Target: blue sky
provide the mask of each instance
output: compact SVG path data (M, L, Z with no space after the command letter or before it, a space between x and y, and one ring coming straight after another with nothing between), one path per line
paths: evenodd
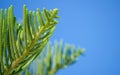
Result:
M120 75L120 0L8 0L0 0L0 8L8 8L11 4L14 6L15 16L17 16L17 19L20 20L22 19L22 12L23 4L26 4L29 10L36 10L36 8L40 8L42 10L43 6L44 7L48 9L58 8L59 10L60 20L59 18L59 23L54 34L51 39L52 42L55 39L59 39L57 40L64 39L64 42L67 42L86 49L85 56L81 56L78 61L78 62L73 65L68 67L68 68L60 70L56 75Z

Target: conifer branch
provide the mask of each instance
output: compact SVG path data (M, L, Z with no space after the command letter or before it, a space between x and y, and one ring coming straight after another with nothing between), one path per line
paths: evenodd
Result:
M17 74L23 70L39 55L42 51L45 46L49 40L50 37L53 33L55 29L57 22L55 19L58 12L58 9L56 9L52 10L52 13L45 9L44 10L42 13L45 15L43 16L38 8L36 12L28 11L28 10L24 4L24 8L23 23L19 24L17 23L16 18L14 15L13 6L11 5L8 9L2 10L1 8L0 13L0 75L13 75Z
M26 70L22 71L26 74L23 75L27 75L29 72L29 75L55 75L59 70L68 66L75 63L76 59L81 55L82 55L84 51L85 50L81 48L77 48L73 45L68 44L64 45L62 42L62 41L60 42L55 42L54 46L53 44L52 46L49 42L47 45L44 49L44 50L39 57L35 60L31 66L32 67L28 67ZM21 73L21 74L22 75L24 73Z

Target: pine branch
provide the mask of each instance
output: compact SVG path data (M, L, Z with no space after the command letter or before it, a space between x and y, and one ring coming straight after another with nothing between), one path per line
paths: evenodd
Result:
M23 22L22 24L18 24L14 15L13 10L13 6L11 6L7 9L3 10L1 8L0 13L0 75L13 75L17 74L27 67L42 51L45 46L49 40L50 37L53 33L55 29L57 23L56 18L58 11L59 10L55 9L50 12L48 10L44 9L45 10L41 13L39 9L38 8L36 12L28 11L28 10L24 4L24 9ZM44 17L43 15L44 13Z
M24 71L25 74L21 73L21 75L53 75L59 71L59 70L68 66L75 63L75 62L78 57L78 56L83 55L81 54L85 51L83 50L85 49L77 48L73 45L68 44L64 45L63 45L62 41L60 42L55 42L54 46L52 46L49 42L47 45L44 49L44 50L40 56L35 60L33 64Z

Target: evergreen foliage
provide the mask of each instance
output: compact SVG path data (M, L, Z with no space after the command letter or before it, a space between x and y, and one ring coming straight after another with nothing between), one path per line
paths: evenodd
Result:
M41 13L39 9L38 8L36 12L28 11L28 10L24 4L24 9L23 22L22 24L18 24L16 21L16 17L15 17L13 12L13 8L12 4L9 8L4 10L0 9L0 75L13 75L17 74L29 65L41 52L49 40L50 37L54 31L55 27L56 27L57 21L54 19L58 18L57 13L58 13L58 9L56 9L49 11L45 9Z
M63 46L61 41L60 43L55 43L54 46L51 46L51 44L47 44L56 27L56 24L59 22L55 19L59 18L58 13L58 9L56 9L48 11L47 9L43 9L43 12L42 12L38 9L35 11L37 12L29 11L24 4L23 9L23 21L22 23L18 23L15 16L14 15L13 6L11 5L8 9L2 10L4 9L0 9L0 75L42 75L53 75L60 69L74 62L76 58L77 57L84 52L83 51L81 48L75 48L74 46L68 45ZM31 73L31 71L32 67L28 66L34 61L34 66L38 66L33 70L33 73ZM35 58L38 57L37 59ZM37 72L36 70L37 67ZM39 54L39 58L38 56Z
M56 40L53 46L51 43L49 43L47 44L43 51L38 57L30 66L31 67L29 67L23 71L24 72L20 74L23 75L54 75L58 71L63 68L65 68L70 65L74 64L76 62L76 58L84 52L84 49L78 48L77 49L74 45L66 44L64 45L62 41L58 42Z

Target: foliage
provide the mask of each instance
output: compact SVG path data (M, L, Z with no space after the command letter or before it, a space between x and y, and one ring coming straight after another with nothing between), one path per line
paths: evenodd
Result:
M62 41L58 42L56 40L53 46L51 43L48 43L46 47L45 46L44 50L32 64L32 65L25 70L24 71L24 72L20 74L22 75L53 75L59 70L68 66L69 65L74 64L76 60L76 58L84 52L84 50L80 48L76 48L74 45L66 44L64 45Z
M59 69L63 68L68 65L72 64L79 55L83 53L83 50L80 48L76 48L75 46L69 45L68 44L64 46L62 43L63 42L58 43L56 42L53 46L49 43L48 42L56 27L57 22L58 23L56 19L59 18L58 13L58 9L56 9L48 11L47 9L43 9L43 12L41 12L38 8L36 12L30 11L29 12L25 5L23 7L24 10L23 21L22 23L18 23L15 16L14 15L13 8L12 4L8 9L2 10L4 9L0 9L0 75L42 75L54 75ZM28 66L33 62L34 61L32 68L31 66ZM31 70L33 67L34 66L36 66L32 71L31 73ZM37 59L35 58L38 57ZM36 69L37 67L37 71Z
M38 8L36 12L28 11L28 10L24 4L24 12L23 19L23 23L19 24L17 23L16 18L14 15L13 11L13 7L12 4L9 8L4 10L0 9L0 75L14 75L19 73L20 72L30 64L41 52L49 40L50 37L54 31L55 27L56 27L57 21L54 19L58 18L57 13L58 13L58 9L51 10L49 11L45 9L44 8L42 14Z

